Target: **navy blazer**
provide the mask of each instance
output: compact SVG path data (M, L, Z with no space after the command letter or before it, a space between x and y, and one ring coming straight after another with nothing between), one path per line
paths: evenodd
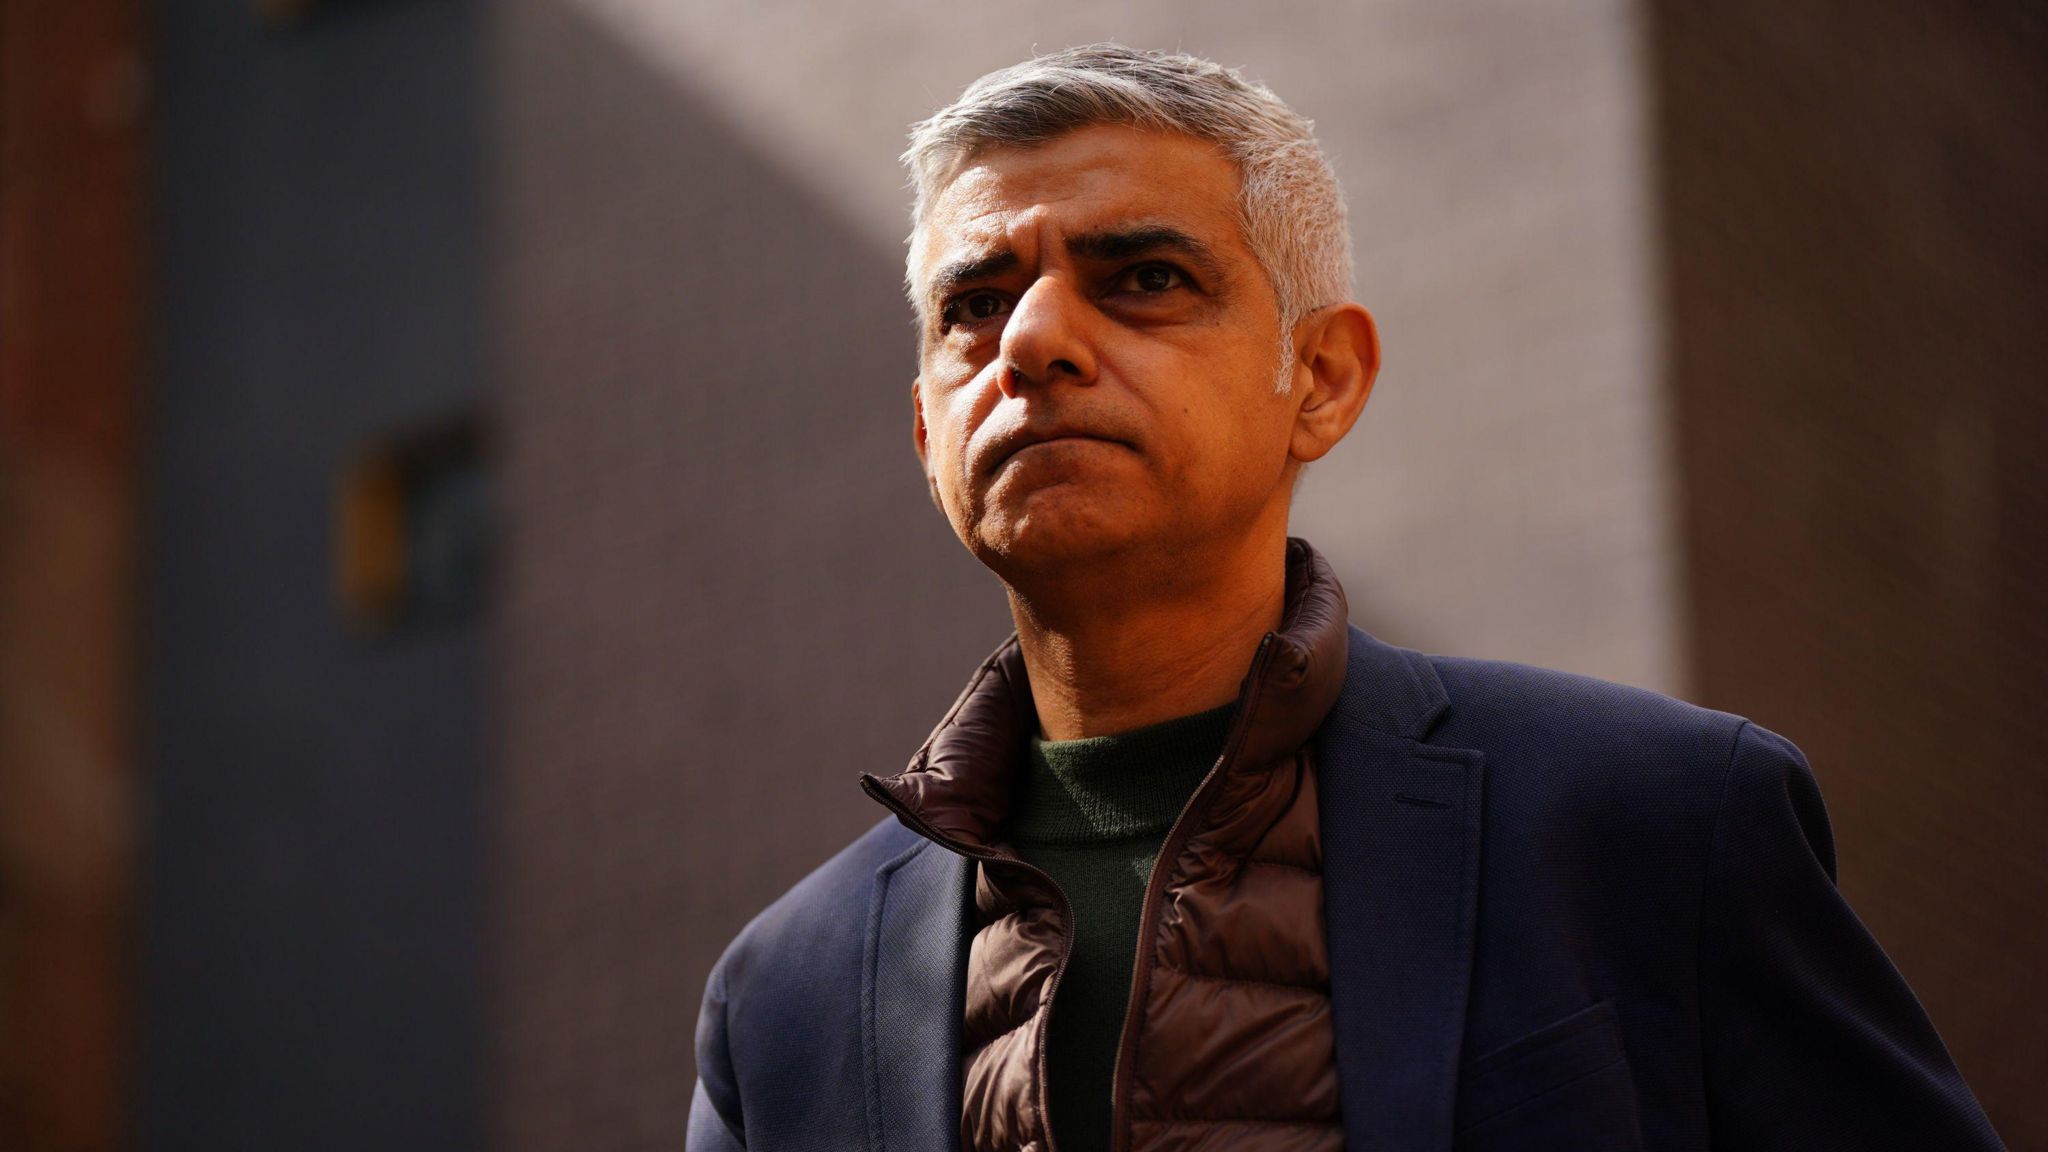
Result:
M1810 768L1793 743L1742 718L1595 679L1505 662L1430 656L1386 644L1353 627L1343 693L1317 735L1325 913L1342 1114L1348 1152L1481 1150L1926 1149L1973 1152L2001 1146L1913 993L1837 890L1831 830ZM764 910L731 944L709 978L696 1037L699 1074L688 1127L690 1152L868 1149L875 1152L957 1148L961 1102L960 1034L974 867L888 818Z

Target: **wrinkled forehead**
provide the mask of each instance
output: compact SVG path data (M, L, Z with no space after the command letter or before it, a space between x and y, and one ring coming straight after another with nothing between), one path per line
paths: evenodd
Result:
M1136 220L1176 227L1221 251L1248 256L1239 216L1239 168L1219 146L1180 134L1099 124L1075 130L1042 145L984 149L957 166L950 180L930 191L923 218L911 235L906 272L912 295L921 305L934 268L1001 251L1034 246L1047 236L1102 232ZM1034 253L1018 250L1018 257L1029 260Z

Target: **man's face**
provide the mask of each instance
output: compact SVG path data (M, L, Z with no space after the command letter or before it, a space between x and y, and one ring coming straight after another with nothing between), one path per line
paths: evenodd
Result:
M980 156L932 200L922 229L915 278L923 299L921 370L915 389L918 449L936 498L969 550L1006 579L1142 550L1164 557L1186 556L1286 513L1296 399L1274 388L1281 336L1273 287L1240 233L1237 166L1213 146L1180 134L1091 125L1030 149L996 149Z

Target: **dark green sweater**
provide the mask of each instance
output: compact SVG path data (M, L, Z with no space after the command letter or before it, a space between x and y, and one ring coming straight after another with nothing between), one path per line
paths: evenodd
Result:
M1021 857L1049 873L1071 902L1074 911L1073 948L1055 994L1048 1039L1048 1110L1059 1152L1085 1152L1110 1146L1113 1072L1132 980L1142 906L1154 861L1171 826L1220 753L1236 708L1232 705L1113 736L1054 742L1033 739L1009 837Z

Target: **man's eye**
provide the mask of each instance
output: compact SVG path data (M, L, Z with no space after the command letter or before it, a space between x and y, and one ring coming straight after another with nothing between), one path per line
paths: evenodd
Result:
M1133 291L1146 294L1156 294L1185 286L1184 278L1178 269L1170 265L1154 263L1138 265L1128 270L1120 277L1116 287L1121 291Z
M959 297L948 304L942 313L942 320L948 326L958 323L973 323L989 319L1002 314L1008 309L1008 301L999 294L985 291L977 291Z

